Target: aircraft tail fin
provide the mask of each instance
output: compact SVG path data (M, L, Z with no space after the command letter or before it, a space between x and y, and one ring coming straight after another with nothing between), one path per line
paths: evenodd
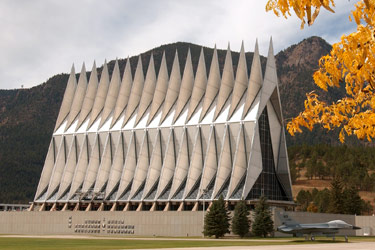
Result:
M278 212L277 215L282 225L294 225L299 224L291 218L290 217L287 213L283 212Z

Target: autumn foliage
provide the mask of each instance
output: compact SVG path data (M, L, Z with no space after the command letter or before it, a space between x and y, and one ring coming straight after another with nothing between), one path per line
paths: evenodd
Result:
M339 136L340 141L344 142L346 135L354 135L361 139L366 139L370 141L375 137L375 37L375 0L363 0L356 3L349 20L355 22L357 26L357 30L349 35L343 35L338 43L333 44L330 54L322 57L319 61L319 69L314 73L313 77L315 84L325 91L330 87L336 87L345 86L346 93L345 97L333 103L329 104L319 100L319 96L315 92L308 93L304 104L306 109L287 124L287 129L291 135L302 131L300 127L305 127L311 130L317 124L328 130L335 128L341 128ZM273 10L276 15L282 14L286 19L292 9L302 22L301 28L306 22L311 25L319 13L321 7L333 12L334 0L269 0L266 7L267 11Z
M278 16L281 14L286 18L291 15L289 11L293 10L297 16L302 21L301 28L303 28L305 23L306 23L305 18L306 18L308 25L312 25L316 18L319 14L321 7L322 7L334 13L334 9L330 8L335 6L333 0L269 0L266 6L267 11L273 10L274 13Z

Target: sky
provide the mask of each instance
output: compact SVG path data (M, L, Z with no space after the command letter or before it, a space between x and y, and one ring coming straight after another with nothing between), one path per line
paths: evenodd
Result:
M229 41L231 50L239 52L242 40L246 51L253 51L257 38L261 55L267 55L269 40L272 35L275 53L312 36L320 36L331 44L339 41L342 34L348 34L355 31L355 25L349 21L349 16L354 7L355 0L337 0L334 15L323 8L313 26L300 30L300 21L295 16L285 19L265 10L266 0L145 0L63 0L0 0L0 89L28 88L41 84L54 75L61 73L69 73L71 66L75 65L76 72L80 72L83 61L90 70L95 59L98 67L106 60L137 55L160 45L182 41L212 47L216 44L219 49L226 49Z

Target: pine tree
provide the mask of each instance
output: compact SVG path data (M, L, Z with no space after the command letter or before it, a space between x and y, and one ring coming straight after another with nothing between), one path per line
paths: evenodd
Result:
M230 224L229 223L230 220L229 213L226 208L224 200L222 196L217 200L213 201L212 205L207 213L205 217L205 222L203 234L206 236L215 236L215 238L223 237L225 234L230 232L229 229Z
M255 217L254 221L252 225L252 233L257 236L266 237L266 236L274 231L274 228L271 212L267 203L267 199L266 198L262 196L259 201L255 208Z
M249 217L248 219L249 213L248 209L244 200L242 200L236 204L234 211L234 215L232 221L232 231L233 233L238 235L242 238L249 232L250 224Z
M330 190L329 190L326 188L320 191L318 191L318 192L314 198L314 204L317 206L319 214L320 213L326 213L329 207L330 201Z
M339 214L344 212L343 210L344 206L343 201L343 186L341 180L338 178L334 178L331 183L330 198L330 203L328 208L328 212L331 213L335 213Z
M363 207L363 201L360 196L359 197L358 190L353 186L351 186L351 187L344 190L343 193L343 201L344 207L343 212L346 214L355 214L359 215L362 213Z
M296 198L298 206L301 211L306 211L307 209L307 208L312 200L312 196L310 192L302 189L298 194Z

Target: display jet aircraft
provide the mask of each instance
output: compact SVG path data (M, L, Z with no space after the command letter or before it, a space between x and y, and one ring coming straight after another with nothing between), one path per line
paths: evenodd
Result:
M332 237L335 241L335 234L339 232L339 230L356 230L361 228L347 223L341 220L335 220L323 223L300 224L294 221L286 214L281 213L277 213L282 224L282 225L277 228L277 231L288 234L293 234L293 236L301 236L306 235L307 240L309 235L311 240L314 241L316 235L325 235L328 237ZM347 235L345 235L345 241L349 241Z

